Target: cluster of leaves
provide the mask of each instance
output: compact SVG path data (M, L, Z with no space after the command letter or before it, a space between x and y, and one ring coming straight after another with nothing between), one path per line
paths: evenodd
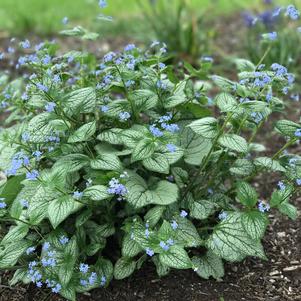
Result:
M296 208L288 202L301 183L301 157L286 152L288 147L298 142L301 132L301 125L285 119L276 123L276 132L286 138L286 144L270 157L263 155L265 146L255 141L258 131L273 113L285 109L280 96L293 85L294 77L284 67L277 64L265 67L240 59L236 61L239 71L237 82L218 76L209 76L210 62L203 63L200 71L185 63L185 70L174 71L172 66L165 65L165 46L157 42L144 52L132 45L127 45L121 53L110 52L100 60L90 53L73 51L59 55L55 54L56 46L52 43L39 44L33 54L28 40L21 44L29 54L19 58L18 68L26 67L26 75L9 83L7 76L1 77L1 107L10 114L0 134L0 166L1 172L0 203L0 269L17 269L10 283L33 282L40 287L45 285L70 300L75 300L77 292L84 292L100 286L107 286L112 278L122 279L130 275L147 261L153 261L160 276L167 274L170 269L192 269L203 278L222 278L224 273L223 260L234 262L249 256L266 257L260 241L269 222L267 211L273 207L292 218L296 218ZM251 184L254 177L263 173L275 173L281 180L268 200L259 200L258 192ZM219 88L213 100L207 97Z

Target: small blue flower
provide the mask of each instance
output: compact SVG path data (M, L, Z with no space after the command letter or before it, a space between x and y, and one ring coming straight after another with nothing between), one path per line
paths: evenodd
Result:
M89 283L89 285L92 285L96 282L97 278L97 274L94 272L92 272L88 279Z
M31 47L31 45L29 41L30 40L26 40L21 42L20 43L20 44L23 49L27 49Z
M109 109L110 108L106 105L102 105L100 108L101 112L106 113Z
M43 92L48 92L49 88L48 90L48 87L47 87L41 83L37 83L36 85L38 89L42 91Z
M150 233L148 228L147 230L146 228L145 233L145 237L148 238L149 238Z
M80 200L83 196L83 192L75 191L73 194L73 198L77 200Z
M163 69L167 66L163 63L161 62L158 64L159 68L159 69Z
M107 7L107 1L105 0L99 0L99 4L100 8L104 8Z
M173 230L176 230L178 227L178 225L176 221L174 219L171 223L171 226Z
M45 242L43 245L43 250L46 251L50 248L50 243L49 242Z
M296 179L296 184L299 186L301 186L301 178L297 178L299 179Z
M288 16L293 20L297 20L299 18L300 14L300 13L296 8L294 5L289 5L286 10L286 16Z
M28 249L27 247L26 254L29 255L35 251L35 247L29 247Z
M137 48L136 47L134 44L129 44L125 46L124 49L126 51L131 51Z
M32 170L31 172L27 172L26 175L26 179L31 180L33 181L37 179L39 175L39 172L36 170Z
M168 239L167 242L168 245L170 246L174 245L174 240L172 239Z
M219 213L218 217L221 221L222 220L226 219L228 215L227 212L223 211Z
M20 203L23 208L28 208L29 206L29 204L27 200L23 199L22 200L21 198Z
M59 293L60 289L61 291L62 286L58 283L52 288L52 292L55 293Z
M150 131L154 137L161 137L163 136L163 132L158 128L154 125L151 125L149 128Z
M173 144L167 144L166 147L167 148L169 152L174 153L177 149L177 147Z
M301 128L299 129L297 129L294 134L296 137L301 137Z
M146 251L145 249L147 255L151 257L154 255L154 251L152 249L148 248L146 248Z
M81 273L86 274L88 272L89 268L88 264L81 263L79 268L80 272L83 272Z
M184 210L181 210L180 215L183 219L184 218L189 214Z
M3 201L5 201L5 198L0 198L0 209L3 209L7 207L7 204Z
M267 36L269 40L274 41L276 40L278 36L277 33L278 32L270 32L272 33L268 33Z
M264 201L259 201L258 206L258 210L263 213L269 211L270 209L270 205L267 203L262 202Z
M119 115L119 116L120 121L124 122L122 121L127 121L131 116L132 115L128 112L121 112Z
M168 247L170 246L163 241L159 241L161 242L159 243L160 247L165 251L168 251L170 247Z
M43 153L41 151L37 150L33 152L32 155L38 160L40 160Z
M280 180L277 184L277 185L281 191L284 191L286 189L286 185L281 181Z
M53 102L48 102L45 106L45 110L50 113L53 112L56 106L57 105Z
M69 21L68 17L65 16L62 20L62 24L66 25Z
M106 284L106 278L107 277L103 276L101 277L101 281L100 285L103 286Z
M61 236L59 239L60 243L63 245L67 244L69 241L69 239L65 236Z

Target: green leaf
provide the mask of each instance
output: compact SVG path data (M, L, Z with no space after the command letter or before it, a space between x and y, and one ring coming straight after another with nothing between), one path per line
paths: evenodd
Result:
M179 167L176 167L172 168L172 174L176 183L179 187L179 188L183 188L186 184L188 181L189 176L187 171Z
M213 232L207 241L207 247L211 250L218 256L228 261L240 261L247 256L255 256L264 259L266 258L261 244L260 242L252 239L245 230L242 225L241 221L242 215L239 213L235 212L230 214L229 214L227 218L221 222L218 226L216 226Z
M186 247L195 247L199 246L203 243L197 230L193 223L189 220L186 218L178 217L175 219L178 225L176 232L178 240L182 242Z
M90 187L89 187L84 190L84 197L87 197L94 201L100 201L111 198L113 196L108 193L108 189L106 186L100 185L95 185Z
M63 196L50 202L49 206L48 207L48 217L53 227L54 228L55 228L62 222L71 214L75 212L81 208L82 206L83 205L77 202L70 196Z
M233 134L225 134L218 139L219 144L231 150L243 153L247 153L248 151L248 145L246 141L243 137Z
M1 245L5 245L5 244L18 241L24 238L27 234L29 230L29 228L27 224L21 223L23 224L16 225L18 226L11 227L7 234L4 236L0 244Z
M119 136L119 135L122 131L122 130L118 128L114 128L109 130L104 131L97 136L97 139L101 141L105 141L109 143L114 145L118 145L122 144L122 142Z
M130 98L133 102L138 112L145 111L146 111L152 108L156 107L158 100L158 95L152 91L150 90L136 90L131 93L130 94Z
M243 176L247 176L251 174L254 170L254 166L253 166L252 162L246 159L237 159L234 163L230 169L230 172L235 175Z
M178 105L186 102L187 100L186 93L185 95L186 80L179 82L175 87L171 96L164 100L164 107L167 108L173 108Z
M264 168L269 170L276 171L284 172L287 170L276 160L272 160L271 158L267 157L259 157L254 160L255 167L256 166L262 168Z
M218 122L216 118L212 117L206 117L192 122L189 126L195 133L200 135L205 138L210 139L212 139L216 137L218 133Z
M165 276L169 273L170 269L169 267L164 264L159 260L159 256L154 256L153 255L152 260L154 263L156 267L156 271L159 277Z
M252 239L257 240L262 239L263 236L265 232L266 228L268 224L268 219L266 215L265 214L258 211L251 211L243 213L242 218L242 225L245 230Z
M256 70L256 66L250 61L245 59L235 59L235 61L234 61L236 65L238 70L241 72L252 72Z
M157 183L150 190L144 180L139 176L135 174L130 174L126 184L128 191L127 197L127 201L136 208L140 208L149 204L166 205L176 202L178 195L178 188L175 184L165 181L161 181Z
M134 257L139 254L142 250L140 246L135 240L131 239L131 234L127 234L124 238L123 240L122 247L122 257Z
M122 258L118 259L114 267L114 275L115 279L120 280L125 278L131 275L134 271L136 267L136 262L134 261L130 258L124 257L120 257Z
M68 139L68 143L75 143L80 142L87 141L95 134L96 130L96 121L95 121L85 124L76 130L74 133L70 135Z
M143 126L140 131L134 129L122 130L124 131L120 132L119 137L124 145L130 148L134 148L139 142L140 141L145 137L143 132L141 131L145 129Z
M73 172L78 171L89 164L89 157L85 155L81 154L68 154L70 155L66 155L57 160L53 167L55 170L55 168L59 168L65 170L65 172Z
M38 115L37 115L31 119L29 123L27 128L27 132L29 135L29 142L36 143L45 143L45 138L49 136L53 135L54 129L49 122L51 118L51 114L47 113L42 113Z
M197 219L202 220L206 219L215 212L215 205L212 201L204 200L195 201L191 200L191 201L189 204L190 216L193 218Z
M188 269L192 267L192 264L190 259L186 251L181 247L176 245L171 247L168 251L160 254L159 257L161 263L169 267L177 269Z
M184 159L186 163L193 165L200 165L205 157L209 152L211 148L212 144L210 140L204 138L199 135L195 134L190 128L185 128L181 134L180 139L180 145L184 150Z
M289 203L286 201L283 202L277 206L278 209L281 213L286 215L293 220L297 220L296 219L298 215L297 208L293 205Z
M76 261L78 253L78 249L76 241L77 240L73 237L67 244L64 248L63 257L62 263L60 265L58 274L60 282L63 286L67 286L69 283L73 275Z
M149 158L150 157L151 157L155 150L156 145L155 144L151 139L143 139L137 144L132 153L132 162L133 162Z
M237 102L235 98L231 95L227 93L221 93L216 96L215 101L221 112L233 112L237 107Z
M122 164L119 159L115 154L102 154L100 155L99 155L94 159L91 160L90 164L93 169L105 170L109 170L118 171L122 170Z
M237 197L240 202L244 205L250 207L252 207L256 204L258 200L258 196L256 191L251 185L246 182L239 182L237 185Z
M108 188L106 186L100 185L95 185L90 187L89 187L84 190L84 197L87 197L94 201L99 201L107 199L113 197L107 192Z
M155 226L158 222L162 216L164 211L166 207L164 206L156 205L158 206L155 206L148 211L144 217L144 220L148 223L151 228Z
M193 257L192 260L193 268L196 273L201 277L205 279L209 279L211 275L214 279L221 279L224 275L224 267L222 259L209 250L204 256L198 257Z
M65 112L69 115L75 115L81 113L90 113L94 112L96 105L96 94L94 88L90 87L79 89L78 89L71 92L67 95L66 95L64 100L63 101L65 108Z
M143 162L142 162L145 168L151 171L167 174L169 173L169 164L168 160L165 155L158 153L154 153L151 157L143 160Z
M5 248L0 250L0 267L1 269L10 268L14 266L17 262L20 256L25 252L27 248L31 246L31 242L23 240L19 241L15 241L5 245Z
M281 120L277 122L275 127L282 135L296 138L295 133L297 130L301 128L301 125L298 124L288 120Z

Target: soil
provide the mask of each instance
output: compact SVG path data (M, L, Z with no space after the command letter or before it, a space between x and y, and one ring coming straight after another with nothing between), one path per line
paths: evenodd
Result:
M152 265L146 264L129 278L122 281L113 280L107 289L97 289L88 294L78 296L78 301L94 301L98 300L107 301L180 301L184 300L191 301L270 301L301 301L301 218L300 214L296 221L292 221L277 212L272 211L269 215L271 222L263 242L268 260L266 261L250 258L240 263L225 264L226 276L220 281L200 279L192 270L175 270L165 277L159 279ZM22 285L14 287L9 287L7 281L12 272L1 272L0 277L0 301L64 301L61 297L52 294L45 290L38 289L32 284L26 286ZM276 185L279 180L276 175L272 177L260 177L254 182L263 197L267 197ZM271 135L271 124L262 131L261 138L268 147L267 152L272 154L275 149L279 149L279 145L283 145L283 140ZM301 213L301 197L296 196L293 202ZM123 41L118 41L113 49L117 49L124 44ZM231 41L231 49L235 48L236 40ZM301 147L297 147L293 152L300 153ZM0 43L0 48L4 45L3 39ZM296 111L293 115L297 118ZM101 47L107 47L106 43ZM228 48L224 48L227 53Z

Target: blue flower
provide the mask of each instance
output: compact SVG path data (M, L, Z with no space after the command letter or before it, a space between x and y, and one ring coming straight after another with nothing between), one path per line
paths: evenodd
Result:
M301 186L301 178L297 178L299 179L296 179L296 184L299 186Z
M62 286L58 283L52 288L52 292L55 293L59 293L60 289L61 291Z
M32 155L38 160L40 160L43 153L41 151L37 150L33 152Z
M276 40L278 35L277 36L277 32L272 32L267 34L268 38L272 41Z
M23 49L27 49L30 48L31 44L30 44L29 40L25 40L25 41L20 42L20 44Z
M172 239L168 239L167 242L168 245L170 246L174 245L174 240Z
M51 57L48 55L46 55L46 56L42 58L42 62L44 65L48 65L51 61Z
M146 248L146 251L145 249L147 255L151 257L154 255L154 251L152 249L148 248Z
M149 238L150 233L148 228L147 230L146 228L145 233L145 237L148 238Z
M294 134L296 137L301 137L301 128L299 129L297 129Z
M137 47L133 44L129 44L125 46L124 49L126 51L131 51L135 49Z
M5 198L0 198L0 209L3 209L7 207L7 204L4 202Z
M92 285L96 282L97 278L97 274L94 272L92 272L88 279L90 285Z
M159 69L163 69L167 66L163 63L161 62L158 64L159 68Z
M81 263L79 268L80 272L83 272L81 273L86 274L88 272L89 268L88 264Z
M262 202L264 201L259 201L258 206L258 210L263 213L269 211L270 209L270 205L267 203Z
M101 281L100 285L103 286L106 284L106 278L107 277L103 276L101 277Z
M160 80L158 80L156 84L157 88L164 90L168 89L167 88L167 84L163 82Z
M83 196L83 192L75 191L73 194L73 198L77 200L80 200Z
M285 190L286 188L285 184L281 181L280 180L277 184L277 185L281 191Z
M171 223L171 226L173 230L176 230L178 227L178 225L176 221L174 219Z
M161 137L163 136L163 132L158 128L154 125L151 125L149 128L150 131L154 137Z
M49 88L48 90L48 86L47 88L44 84L40 83L37 83L36 85L38 89L44 92L48 92Z
M26 254L29 255L35 251L35 247L29 247L28 249L27 247Z
M102 105L100 109L101 109L101 112L106 113L109 109L110 108L106 105Z
M39 172L36 170L32 170L31 172L27 172L26 175L26 179L31 180L33 181L37 179L39 175Z
M293 20L297 20L299 18L300 14L300 13L296 8L294 5L289 5L286 10L286 16L288 16Z
M122 121L127 121L131 116L132 115L128 112L121 112L119 115L119 116L120 121L124 122Z
M185 210L181 210L180 215L181 217L185 218L188 214Z
M104 8L107 7L107 1L105 0L99 0L99 4L100 8Z
M218 217L221 221L222 220L226 219L228 215L227 212L223 211L219 213Z
M65 236L61 236L59 239L60 243L63 245L67 244L69 241L69 239Z
M43 245L43 250L46 251L50 248L50 243L46 241Z
M69 21L68 16L67 18L66 15L62 20L62 22L65 26Z
M53 112L56 106L57 105L53 102L48 102L45 106L45 110L50 113Z
M177 147L173 144L167 144L166 146L169 152L174 153L177 149Z
M107 191L109 194L113 194L121 196L125 196L128 192L127 188L122 184L120 183L118 179L114 178L112 178L109 183L109 189L108 187Z
M159 241L161 242L159 243L160 247L165 251L168 251L170 247L168 247L170 246L163 241Z
M23 208L28 208L29 206L29 204L27 200L23 199L22 200L21 198L20 203Z

